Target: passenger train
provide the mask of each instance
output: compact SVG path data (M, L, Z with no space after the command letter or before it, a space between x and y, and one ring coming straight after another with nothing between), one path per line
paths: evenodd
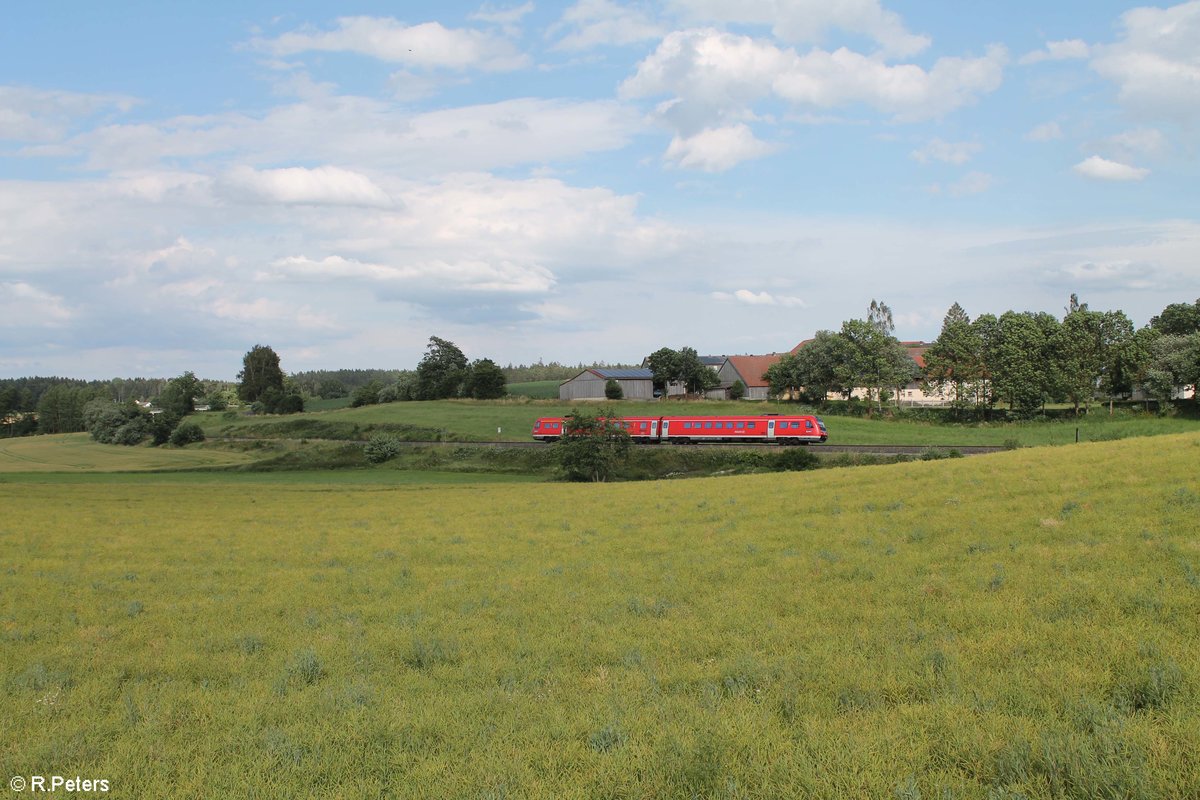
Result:
M819 417L812 415L790 415L767 414L756 416L620 417L619 422L634 442L651 443L691 443L712 442L731 443L738 442L801 445L826 442L828 436L826 426ZM564 418L560 417L538 418L531 433L534 439L547 442L557 441L563 434Z

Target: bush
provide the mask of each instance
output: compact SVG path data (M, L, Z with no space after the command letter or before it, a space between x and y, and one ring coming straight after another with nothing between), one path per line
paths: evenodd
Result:
M191 443L199 442L205 440L205 434L198 424L187 422L183 422L175 427L169 438L169 442L172 446L181 447Z
M605 386L605 397L609 400L620 400L624 398L623 388L617 380L613 379L607 379Z
M383 463L398 456L401 448L399 440L392 436L376 435L370 438L363 449L368 461L373 464Z
M775 460L776 470L793 471L816 469L819 465L819 457L808 449L790 448L784 450L778 454Z

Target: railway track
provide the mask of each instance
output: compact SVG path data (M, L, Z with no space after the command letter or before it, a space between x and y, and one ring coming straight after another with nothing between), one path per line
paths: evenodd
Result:
M883 455L921 455L932 450L946 452L955 451L965 456L987 454L1006 450L1003 446L956 445L836 444L827 443L802 446L821 456L840 454ZM431 441L400 441L400 445L406 447L446 446L488 448L548 448L549 443L525 440L509 441ZM729 443L634 443L635 448L716 448L750 450L780 450L786 447L778 444L733 442ZM284 439L213 437L219 441L295 441L349 443L366 444L360 441L350 440L308 438L304 439Z

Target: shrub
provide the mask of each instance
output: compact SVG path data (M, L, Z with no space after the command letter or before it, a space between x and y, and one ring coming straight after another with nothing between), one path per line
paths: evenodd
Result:
M620 400L624 398L623 388L617 380L613 379L607 379L605 386L605 397L609 400Z
M816 469L819 465L819 457L808 449L796 448L788 448L779 453L775 460L776 469L786 471L794 471Z
M370 438L363 449L368 461L373 464L380 464L392 459L399 455L401 447L399 440L394 437L385 435L375 435Z
M739 379L734 381L729 390L730 399L735 400L740 400L745 396L746 388L745 384Z
M191 443L204 441L206 437L202 429L196 423L188 422L181 422L172 432L169 438L169 442L172 446L181 447Z

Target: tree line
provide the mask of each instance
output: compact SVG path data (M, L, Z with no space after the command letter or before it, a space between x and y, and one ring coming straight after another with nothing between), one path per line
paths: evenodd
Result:
M484 357L470 362L461 349L451 341L431 335L423 357L414 371L400 373L396 380L387 384L375 379L351 392L351 405L355 407L400 401L449 399L455 398L496 399L506 396L506 377L503 371L493 360Z
M1095 398L1129 398L1137 389L1164 404L1169 404L1180 388L1200 382L1200 302L1171 304L1139 330L1122 311L1094 311L1072 294L1062 320L1048 313L1007 311L1000 315L982 314L973 320L957 302L947 311L939 336L924 353L924 370L920 369L892 333L894 327L890 308L873 300L866 319L845 321L839 331L821 331L794 354L786 355L764 375L774 394L822 403L830 393L850 398L853 388L866 388L868 401L881 409L893 391L918 380L926 390L943 394L957 413L973 412L986 416L1001 402L1016 416L1029 416L1051 402L1069 402L1077 413L1088 408Z

